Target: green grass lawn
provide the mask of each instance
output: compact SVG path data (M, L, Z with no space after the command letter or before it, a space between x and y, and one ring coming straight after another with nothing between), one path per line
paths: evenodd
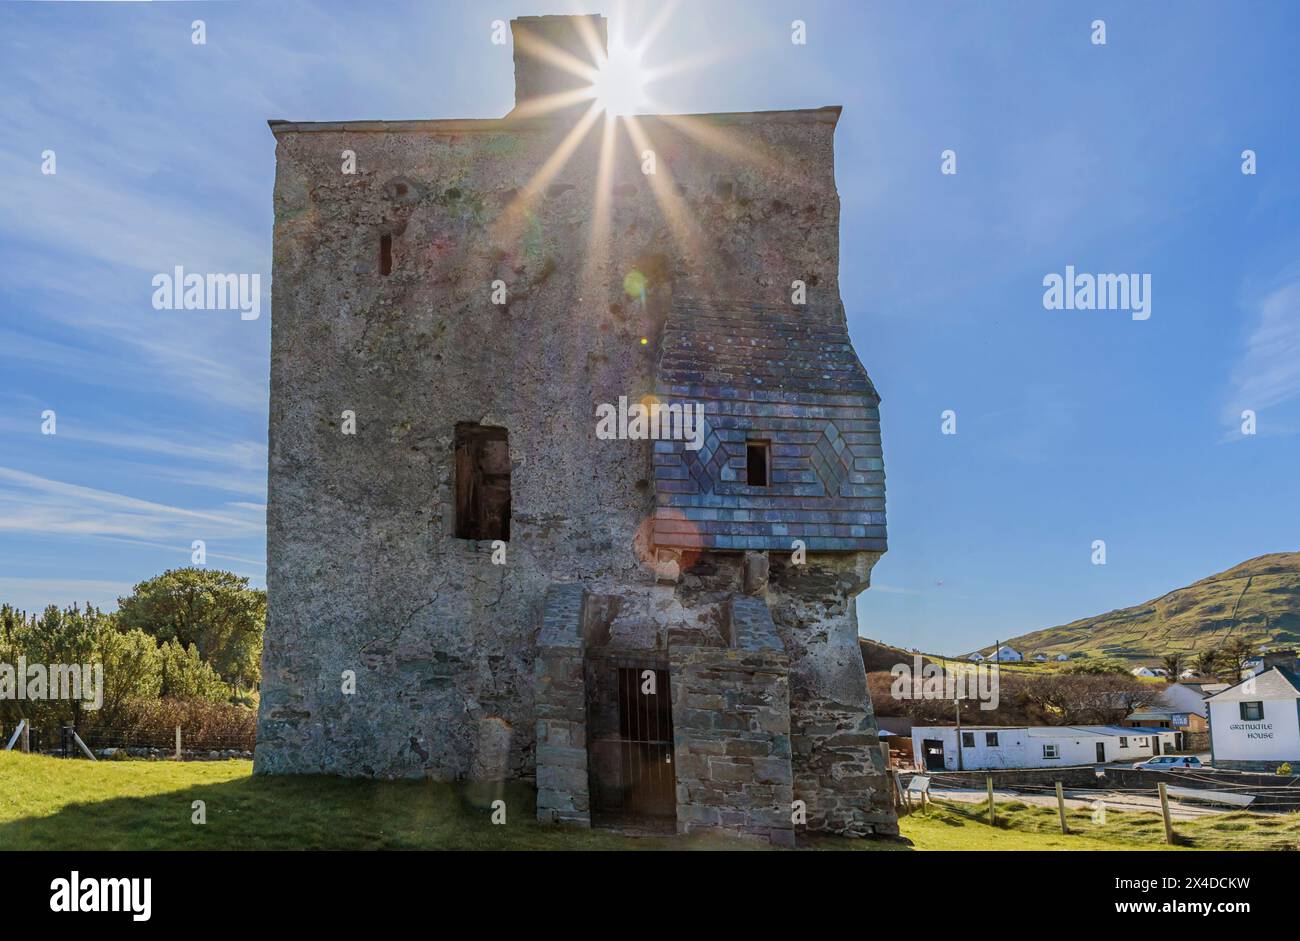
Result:
M1300 850L1300 813L1266 814L1239 811L1174 822L1175 846L1165 845L1163 821L1157 813L1107 811L1103 822L1095 822L1089 810L1067 808L1068 835L1061 834L1057 809L1011 801L998 802L995 809L996 827L987 825L987 801L977 804L942 802L927 814L939 822L926 824L926 813L916 813L904 819L902 829L920 849L1092 849L1125 850L1211 849L1216 850ZM1019 847L1004 843L1004 837L993 833L1041 841ZM946 841L942 828L954 831ZM996 846L979 846L984 841L996 842ZM975 845L954 845L969 842Z
M764 849L766 844L717 836L631 837L605 831L542 826L535 821L533 789L520 783L485 792L427 781L372 781L326 777L252 777L249 761L198 762L69 760L0 752L0 849L206 849L448 849L467 850ZM902 819L901 831L921 850L1163 849L1159 817L1149 814L1108 814L1106 827L1095 827L1085 812L1071 812L1070 823L1079 833L1060 835L1054 810L1011 803L998 806L999 826L990 828L976 805L939 805ZM1294 848L1300 843L1300 815L1228 815L1175 825L1193 846L1215 847ZM807 842L814 849L899 851L908 847L890 842L817 837ZM498 797L506 802L506 825L492 825L490 802ZM203 826L191 822L194 800L205 801L207 821Z

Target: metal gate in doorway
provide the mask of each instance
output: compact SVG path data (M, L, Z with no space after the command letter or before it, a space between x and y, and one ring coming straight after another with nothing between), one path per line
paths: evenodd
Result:
M673 734L668 670L662 669L641 669L633 667L618 667L619 742L623 805L622 812L635 817L673 818L676 811L675 774L673 763Z

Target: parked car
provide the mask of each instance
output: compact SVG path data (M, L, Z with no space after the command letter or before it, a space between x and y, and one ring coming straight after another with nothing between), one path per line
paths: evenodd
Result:
M1153 770L1158 771L1181 770L1199 770L1207 768L1198 758L1193 756L1179 756L1165 755L1151 758L1133 765L1134 770Z

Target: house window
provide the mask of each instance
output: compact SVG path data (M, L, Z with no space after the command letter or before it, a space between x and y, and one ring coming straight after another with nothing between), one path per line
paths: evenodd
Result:
M968 748L975 748L975 736L973 732L962 732L962 746Z
M454 482L456 505L455 533L457 538L480 540L509 540L511 502L510 483L510 462L507 431L503 428L481 426L470 423L460 423L455 430Z
M389 234L385 234L381 236L380 245L380 254L379 263L380 273L386 276L391 274L392 268L392 236Z
M999 743L998 738L998 733L994 732L986 732L985 735L986 747L998 747Z
M1059 759L1060 755L1059 750L1059 745L1051 744L1046 744L1042 746L1042 757L1045 759Z
M1240 702L1240 718L1244 721L1261 721L1263 718L1263 705L1262 701Z
M749 486L757 486L764 487L769 486L770 476L769 472L770 464L770 443L765 441L749 441L746 446L746 454L747 482Z
M1127 737L1121 736L1119 739L1119 746L1122 748L1128 748L1128 741Z

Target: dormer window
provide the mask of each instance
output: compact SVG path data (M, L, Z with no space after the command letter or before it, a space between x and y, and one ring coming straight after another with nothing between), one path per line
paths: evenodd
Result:
M770 442L764 441L751 441L746 443L746 462L747 474L746 481L749 486L767 487L770 483Z

